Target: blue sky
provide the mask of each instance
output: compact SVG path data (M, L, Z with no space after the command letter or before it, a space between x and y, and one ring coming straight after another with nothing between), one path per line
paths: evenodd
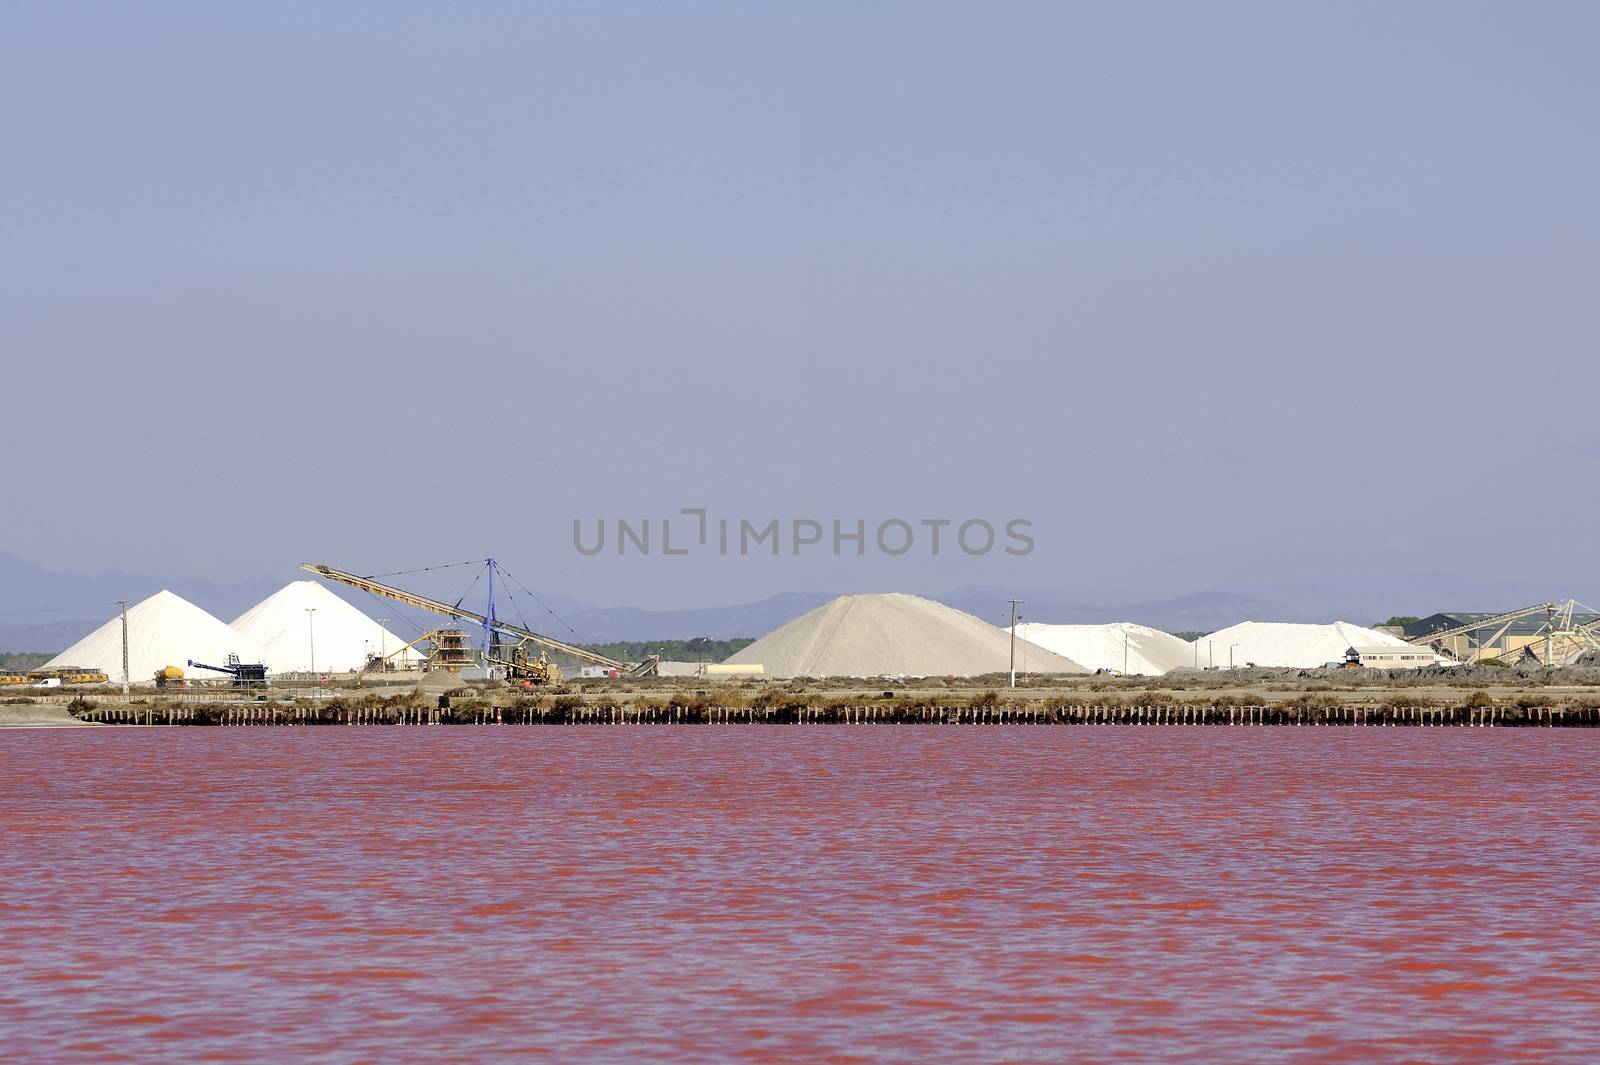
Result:
M1600 244L1600 98L1592 55L1600 13L1592 4L922 4L14 5L1 6L0 345L7 352L5 442L14 507L1 548L56 568L138 570L232 579L324 560L368 573L494 553L543 591L647 606L721 604L792 589L933 591L972 582L1074 589L1105 602L1315 574L1518 573L1543 594L1565 594L1578 562L1528 543L1590 544L1599 530L1595 254ZM1028 557L585 558L572 549L572 521L671 516L686 506L751 519L1029 518L1038 546Z

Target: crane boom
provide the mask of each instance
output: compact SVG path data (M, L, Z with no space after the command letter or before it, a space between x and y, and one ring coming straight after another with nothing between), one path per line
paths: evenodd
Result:
M304 570L319 575L328 580L347 585L400 603L485 627L487 631L497 631L529 641L548 649L596 665L628 674L633 667L580 647L562 642L531 630L450 604L434 600L363 577L323 565L307 563L300 566Z

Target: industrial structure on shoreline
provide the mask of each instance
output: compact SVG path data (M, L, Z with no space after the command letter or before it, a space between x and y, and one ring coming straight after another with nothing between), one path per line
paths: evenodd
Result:
M1600 649L1600 615L1573 600L1541 603L1505 613L1438 613L1400 627L1369 628L1344 622L1320 625L1250 621L1190 641L1127 621L1100 625L1056 625L1032 620L1003 629L928 598L894 594L842 596L761 637L718 667L685 669L652 656L630 664L503 619L495 591L516 583L491 559L452 565L480 567L467 591L484 581L482 610L421 595L374 578L311 563L301 568L329 583L365 592L379 602L436 615L442 621L407 640L333 593L324 582L293 581L228 624L166 590L117 615L35 671L0 672L0 686L197 685L250 686L274 677L291 682L323 682L340 675L446 672L462 680L503 680L527 687L562 680L561 663L578 666L585 677L633 678L684 672L773 677L865 677L973 676L1017 670L1034 674L1106 673L1154 676L1181 669L1326 668L1410 669L1461 664L1561 666Z

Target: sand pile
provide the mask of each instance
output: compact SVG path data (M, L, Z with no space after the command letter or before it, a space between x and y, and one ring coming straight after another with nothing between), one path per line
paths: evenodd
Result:
M893 593L839 597L783 626L727 659L730 664L762 664L768 676L786 677L969 676L1007 671L1010 633L938 602L910 595ZM1016 642L1018 672L1043 673L1087 673L1080 664L1020 639Z
M185 670L186 675L204 679L227 679L225 674L188 668L189 659L224 666L230 653L238 654L242 662L255 663L266 661L259 646L205 611L165 589L128 609L129 677L132 683L150 683L156 671L172 665ZM122 672L122 620L113 618L46 664L46 669L69 665L96 668L107 674L114 683L120 683Z
M436 694L450 691L464 685L458 673L454 673L441 669L422 674L416 690L424 694Z
M231 627L262 650L271 673L311 671L313 650L318 673L360 671L368 655L395 651L407 643L314 580L292 582L233 621ZM422 656L412 648L395 655L391 662L418 661Z
M1131 675L1158 676L1176 668L1194 665L1194 647L1183 639L1150 627L1127 622L1097 625L1029 623L1018 624L1018 635L1048 650L1079 663L1091 670L1113 670Z
M1405 641L1390 634L1342 621L1328 624L1268 623L1251 621L1242 623L1203 637L1196 641L1199 665L1229 668L1232 648L1232 666L1247 666L1313 668L1344 659L1346 651L1352 647L1407 646Z
M9 727L74 727L79 726L92 727L91 723L76 720L63 704L18 705L0 705L0 728Z

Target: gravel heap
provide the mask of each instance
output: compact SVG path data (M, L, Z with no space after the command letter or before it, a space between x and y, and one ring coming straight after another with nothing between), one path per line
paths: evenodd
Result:
M1009 668L1010 632L938 602L904 593L841 596L776 630L727 659L732 664L761 664L769 677L875 677L970 676L1004 672ZM1018 673L1088 673L1080 664L1019 637L1015 648Z

